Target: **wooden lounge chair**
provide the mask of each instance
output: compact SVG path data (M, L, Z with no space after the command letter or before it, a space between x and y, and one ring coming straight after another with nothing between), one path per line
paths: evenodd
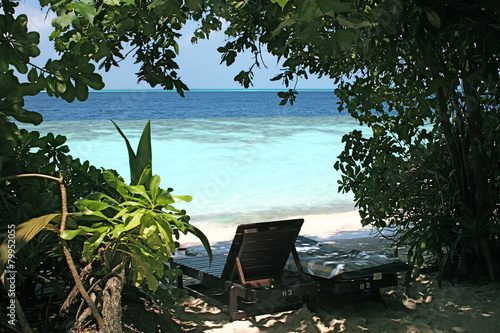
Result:
M383 254L370 254L354 250L350 251L341 250L334 247L300 235L295 244L304 272L312 276L314 280L319 283L321 298L328 298L337 297L341 295L350 297L366 295L370 296L374 299L378 299L380 295L380 288L398 285L398 273L407 271L411 268L404 262L394 256ZM285 267L292 269L296 266L290 260Z
M313 300L318 291L318 284L303 272L294 244L303 223L303 219L288 220L238 225L229 253L223 254L214 254L213 262L209 262L206 256L200 256L176 258L172 264L182 270L183 274L195 279L195 283L184 284L182 275L179 279L179 286L186 288L193 294L217 306L222 310L229 313L231 320L239 320L261 314L274 313L299 308L305 303ZM291 254L295 265L295 272L283 269Z

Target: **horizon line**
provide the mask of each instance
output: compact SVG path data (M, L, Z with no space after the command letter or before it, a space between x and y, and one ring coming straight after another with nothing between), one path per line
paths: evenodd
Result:
M238 89L231 88L225 89L206 89L202 88L200 89L195 89L185 90L185 93L194 92L279 92L289 90L287 89L278 89L274 88L264 89L244 89L246 88ZM145 89L137 88L131 89L107 89L97 90L89 89L89 92L94 92L98 93L103 92L157 92L178 93L174 90L169 90L153 88L143 88ZM330 91L333 93L335 88L307 88L303 89L296 89L297 92L317 91L319 92L323 91L327 92Z

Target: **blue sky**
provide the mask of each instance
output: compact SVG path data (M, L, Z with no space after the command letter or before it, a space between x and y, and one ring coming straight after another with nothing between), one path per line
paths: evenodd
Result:
M243 54L238 56L236 62L230 67L220 64L220 55L217 51L217 47L224 45L224 37L223 33L214 34L209 40L204 40L194 45L190 42L192 29L188 29L179 41L180 51L177 61L180 67L178 73L190 89L242 89L241 85L233 80L234 76L242 70L247 70L252 63L251 54ZM52 30L51 23L53 16L41 11L38 1L21 1L16 13L24 13L28 15L29 21L29 29L38 31L41 35L41 56L33 61L42 66L48 58L57 58L57 54L53 50L52 43L47 39ZM135 74L140 66L133 64L132 57L121 62L119 68L115 68L108 72L101 72L106 85L105 89L150 89L146 83L138 83ZM281 82L273 82L269 80L279 72L280 67L276 62L276 58L266 54L263 60L268 68L256 69L253 89L285 89ZM307 80L299 80L297 89L334 89L333 81L324 78L319 80L312 76Z

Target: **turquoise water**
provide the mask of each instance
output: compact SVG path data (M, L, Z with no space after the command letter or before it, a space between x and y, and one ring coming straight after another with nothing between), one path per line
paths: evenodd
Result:
M332 112L332 116L291 116L211 118L152 119L153 157L153 172L161 176L163 188L174 187L173 194L194 196L191 203L180 203L177 207L186 209L193 221L236 223L284 218L309 214L328 214L354 210L352 196L348 194L339 194L337 190L340 174L332 167L343 146L341 139L343 135L358 127L356 122L348 116L339 116ZM128 157L125 143L109 120L75 121L46 121L36 128L40 131L59 133L67 136L72 155L90 161L93 165L116 170L129 181ZM146 120L116 120L118 124L136 147Z

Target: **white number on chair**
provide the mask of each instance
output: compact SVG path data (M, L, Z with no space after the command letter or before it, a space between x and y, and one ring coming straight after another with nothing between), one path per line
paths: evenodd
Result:
M371 283L369 282L364 282L360 284L360 290L370 289L371 287Z

